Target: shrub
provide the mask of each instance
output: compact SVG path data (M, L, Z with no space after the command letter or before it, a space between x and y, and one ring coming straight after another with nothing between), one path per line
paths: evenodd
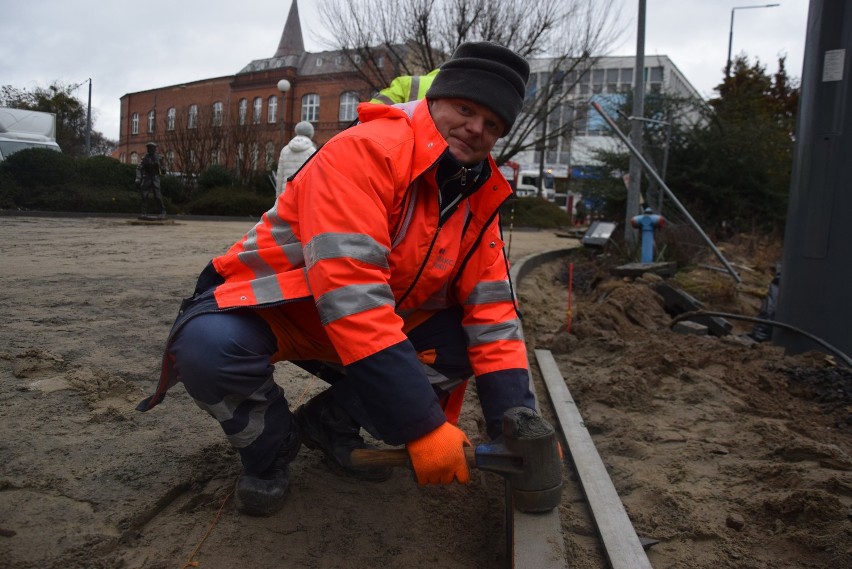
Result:
M181 204L185 203L189 200L189 195L186 189L185 180L178 176L166 175L161 177L161 190L164 200L169 199L173 202Z
M0 163L0 171L7 173L22 187L57 186L75 181L76 167L75 159L66 154L43 148L32 148L19 151L13 154Z
M233 187L236 183L236 177L232 171L221 165L216 165L208 168L199 176L198 183L199 187L204 190L208 190L219 187L224 188L228 188Z
M130 190L134 188L135 172L135 165L123 164L112 158L104 156L96 156L88 158L77 159L76 164L79 174L80 181L89 185L101 187L112 187Z
M272 207L274 200L271 196L262 196L243 189L222 187L212 189L188 203L184 207L185 213L199 215L246 216L257 218Z
M511 222L514 226L523 227L554 228L570 226L570 219L566 211L552 202L536 197L524 197L510 200L501 207L502 224L507 227Z

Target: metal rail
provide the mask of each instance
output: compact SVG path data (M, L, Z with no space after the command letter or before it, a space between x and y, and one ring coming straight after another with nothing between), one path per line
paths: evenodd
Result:
M552 355L549 350L535 350L535 355L563 433L568 445L568 449L583 488L608 560L612 569L651 569L651 565L638 536L614 487L604 465Z

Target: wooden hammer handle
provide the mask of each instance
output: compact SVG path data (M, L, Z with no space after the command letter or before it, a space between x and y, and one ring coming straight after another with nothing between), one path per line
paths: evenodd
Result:
M400 467L411 468L410 458L406 449L354 449L350 456L350 460L353 467L358 468L381 467ZM476 466L475 448L470 446L465 446L464 450L467 462L470 468Z

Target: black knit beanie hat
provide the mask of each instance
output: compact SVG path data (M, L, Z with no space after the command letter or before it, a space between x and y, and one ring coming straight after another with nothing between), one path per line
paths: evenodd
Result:
M506 126L506 131L500 136L505 136L511 129L523 105L526 83L529 76L529 66L526 60L511 50L493 42L469 42L460 45L449 60L442 65L426 95L426 99L455 98L464 98L483 105L499 116Z

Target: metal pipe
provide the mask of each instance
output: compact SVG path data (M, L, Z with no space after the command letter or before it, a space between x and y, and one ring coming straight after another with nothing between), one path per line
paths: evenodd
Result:
M665 183L637 149L633 146L628 138L621 131L616 124L603 110L598 103L593 101L591 105L602 117L624 143L625 143L632 154L641 164L649 175L657 182L676 206L687 219L709 246L737 283L742 283L742 279L698 224Z

